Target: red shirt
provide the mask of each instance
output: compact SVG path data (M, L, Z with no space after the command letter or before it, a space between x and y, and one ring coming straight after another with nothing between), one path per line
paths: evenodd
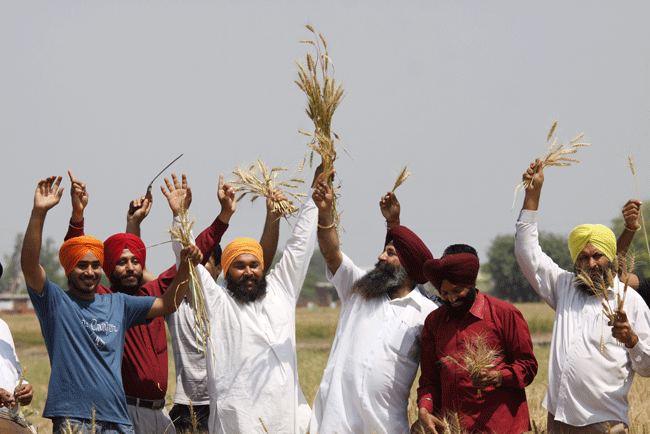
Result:
M449 316L445 305L434 311L426 318L422 334L421 371L418 392L419 407L425 408L434 415L443 415L448 412L458 413L465 429L471 432L517 434L530 430L529 412L524 388L531 383L537 372L538 364L533 353L532 342L527 324L519 310L510 304L478 292L475 302L468 313L460 320ZM465 341L473 339L478 335L483 335L489 346L498 350L502 357L494 369L502 371L503 379L500 387L490 386L482 390L482 397L477 397L477 390L473 387L467 371L457 364L447 360L446 355L460 361Z
M146 324L130 328L126 332L122 366L122 378L125 395L132 397L151 400L165 398L168 384L168 362L167 341L164 317L159 317ZM228 226L217 218L210 227L203 231L196 239L196 244L204 255L203 264L207 263L210 255L221 239ZM135 296L161 296L173 280L176 274L175 264L156 279L143 285ZM75 237L84 235L83 222L75 227L70 225L65 240ZM111 289L98 285L95 293L100 294L114 293Z

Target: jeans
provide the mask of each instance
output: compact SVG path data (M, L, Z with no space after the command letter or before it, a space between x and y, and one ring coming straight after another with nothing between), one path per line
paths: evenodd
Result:
M52 418L53 426L53 434L62 434L72 432L77 428L76 434L90 434L92 431L92 420L88 419L67 418L61 417ZM133 426L129 425L102 421L95 421L95 434L134 434ZM68 429L69 425L72 429Z

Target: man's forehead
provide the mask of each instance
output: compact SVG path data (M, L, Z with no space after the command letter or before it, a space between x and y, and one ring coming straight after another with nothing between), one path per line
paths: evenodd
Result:
M586 255L590 256L597 253L604 255L604 252L597 248L592 244L588 242L582 250L580 254L581 255Z
M83 262L88 263L96 262L100 262L96 255L90 251L89 251L77 262L79 263Z
M135 256L129 249L125 247L121 255L120 254L120 259L125 258L129 258Z
M255 255L248 253L244 253L239 255L233 260L233 263L242 262L246 263L251 262L259 262L259 260Z

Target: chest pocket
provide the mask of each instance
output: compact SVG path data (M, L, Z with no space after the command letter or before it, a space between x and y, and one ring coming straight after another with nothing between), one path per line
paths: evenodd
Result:
M415 349L417 335L418 331L418 327L412 327L403 321L399 321L399 325L392 334L388 342L389 347L401 356L408 357L409 353Z

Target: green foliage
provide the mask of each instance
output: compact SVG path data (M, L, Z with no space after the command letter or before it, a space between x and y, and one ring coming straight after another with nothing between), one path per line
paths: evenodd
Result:
M492 292L497 298L514 302L524 302L539 301L540 299L528 282L521 271L514 254L514 235L499 235L493 239L487 254L488 261L483 268L490 274L493 285ZM539 238L540 245L543 251L555 261L561 268L570 270L574 267L568 250L566 237L550 233L541 232Z
M634 273L641 277L650 277L650 260L648 256L648 252L645 239L643 232L643 226L636 234L628 250L628 252L636 252L636 266ZM625 222L622 215L613 219L611 226L617 238L624 230ZM642 208L642 212L646 222L646 230L650 239L650 200L643 202ZM641 224L641 220L640 218L639 224Z
M20 260L24 235L22 233L18 233L15 238L13 253L10 255L4 255L4 273L0 282L0 293L27 293L25 281L23 277L20 264ZM40 254L40 263L43 267L49 279L63 289L67 289L67 280L59 261L58 255L59 249L54 239L50 237L46 239L42 246Z

